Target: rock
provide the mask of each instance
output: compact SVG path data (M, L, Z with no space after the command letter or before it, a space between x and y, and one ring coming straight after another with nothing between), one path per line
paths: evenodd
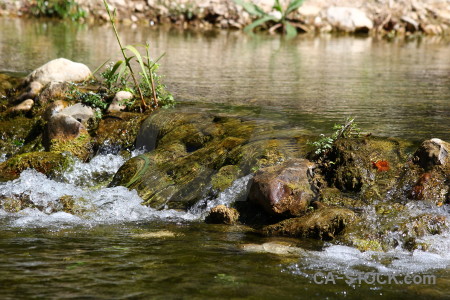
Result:
M356 217L353 211L342 208L323 208L301 217L295 218L287 219L276 224L267 226L263 228L263 234L271 236L277 235L304 238L313 238L325 240L332 240L338 235L350 224L356 220Z
M369 136L370 137L350 138L340 138L334 143L326 161L321 169L327 181L342 191L347 192L359 193L359 197L367 203L377 199L383 199L388 191L396 184L398 172L402 169L408 157L408 152L413 144L399 139L377 137Z
M123 112L113 112L104 116L100 122L96 131L96 142L100 151L104 149L110 152L117 153L122 150L130 150L134 149L136 138L138 134L141 122L148 116L139 113Z
M306 254L306 252L303 248L291 246L289 243L277 242L268 242L263 244L245 244L241 246L242 250L249 252L264 253L268 253L280 255L295 255L295 256L299 255Z
M298 10L298 12L303 16L311 18L314 18L319 15L319 14L322 9L321 7L310 3L304 3Z
M58 100L51 103L51 104L47 106L43 114L43 116L44 120L49 121L52 116L60 112L70 104L66 101L62 100Z
M0 118L0 155L4 154L8 156L11 156L20 151L26 142L31 141L33 130L37 127L38 119L31 119L20 114L12 118L1 120Z
M70 90L70 86L68 83L62 82L64 83L58 82L52 82L44 86L41 92L37 98L37 102L42 106L44 106L48 103L50 103L58 101L63 101L67 99L67 95Z
M26 81L32 83L30 82L37 81L43 85L47 84L51 82L79 82L83 81L87 79L92 75L90 69L86 65L79 63L73 62L67 59L63 58L58 58L47 63L38 68L31 73L26 77Z
M232 171L240 169L242 176L249 174L253 168L265 167L302 153L303 146L297 146L297 140L291 136L299 133L291 129L284 138L279 132L268 129L265 123L261 129L258 123L238 116L225 116L220 113L207 111L197 108L181 106L174 109L166 110L159 110L151 114L142 124L141 129L136 139L136 148L145 147L149 152L135 157L126 162L118 171L114 177L111 186L121 185L136 190L146 205L156 208L166 207L180 209L186 209L203 198L211 195L211 184L213 178L219 179L215 182L225 183L225 177L230 178L236 174ZM214 176L225 166L229 166L220 173L220 179ZM252 135L258 138L251 139ZM277 140L272 135L277 135ZM221 184L222 189L226 186Z
M120 91L118 92L117 92L113 100L109 106L107 111L110 112L115 112L124 110L126 107L125 103L126 101L131 99L134 97L133 94L127 91Z
M53 152L32 152L23 154L16 155L0 164L0 181L7 181L15 179L19 177L22 171L31 168L48 176L55 176L69 167L73 162L70 156L61 153Z
M450 144L438 138L434 138L429 140L424 141L419 148L414 154L415 160L420 166L426 170L430 169L437 165L446 165L449 161L448 157L450 149Z
M282 216L299 216L304 214L311 201L314 197L309 181L312 175L315 164L305 159L292 159L282 164L262 169L257 172L254 178L250 189L249 200L262 206L270 214Z
M356 8L346 7L335 7L329 7L326 14L328 22L333 26L340 30L347 32L360 32L362 31L367 32L373 28L373 23L366 15L363 11Z
M76 138L82 133L87 133L86 129L83 124L71 116L60 113L57 113L51 117L48 123L48 130L47 128L48 135L48 139L51 140L55 139L68 140Z
M406 23L405 29L406 27L406 31L410 32L414 32L418 30L419 28L419 23L417 22L412 18L408 16L403 16L402 18L401 16L401 21L402 21Z
M82 124L87 128L90 123L94 120L95 116L94 110L90 107L80 103L76 103L76 104L67 107L61 110L60 113L65 115L70 116L75 119Z
M93 144L91 138L83 124L71 116L66 115L62 113L57 113L51 117L47 125L46 130L44 133L44 138L43 142L44 146L47 151L62 152L69 152L83 161L87 161L93 153Z
M36 81L32 81L28 86L26 90L19 98L20 99L29 99L27 98L33 99L37 96L38 96L42 89L43 89L43 85L40 82Z
M219 205L217 206L212 208L205 220L206 223L215 224L229 224L227 225L235 224L237 223L239 216L239 214L237 210L233 208L229 208L224 205Z
M230 187L235 180L238 179L241 174L241 171L239 167L235 165L227 165L223 167L211 178L211 182L212 188L222 192L223 191L227 188Z
M12 107L10 110L12 112L26 112L31 110L34 104L34 102L32 99L28 99L21 102L21 103L17 105Z

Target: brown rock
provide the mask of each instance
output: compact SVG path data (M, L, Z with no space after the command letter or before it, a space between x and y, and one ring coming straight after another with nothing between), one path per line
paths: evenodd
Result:
M86 132L85 127L78 121L74 118L70 116L60 113L59 113L52 116L48 124L48 136L49 140L57 139L68 140L73 139L79 136L81 132Z
M227 225L235 224L237 223L239 216L239 214L237 210L233 208L229 208L224 205L219 205L213 208L212 208L209 214L205 219L206 224L207 223L214 224L229 224Z
M292 159L280 165L264 168L257 172L253 180L249 195L249 200L254 203L261 205L268 213L275 215L299 216L304 214L309 204L314 197L309 181L315 164L305 159Z
M307 215L297 218L293 218L282 221L276 224L267 226L263 229L263 233L270 236L275 235L287 236L305 238L315 238L325 240L331 240L344 230L346 226L354 221L356 217L353 211L341 208L324 208L315 211Z
M414 155L415 156L415 160L419 165L425 169L430 169L437 165L445 165L448 161L448 157L450 148L450 144L438 138L434 138L429 140L424 141Z

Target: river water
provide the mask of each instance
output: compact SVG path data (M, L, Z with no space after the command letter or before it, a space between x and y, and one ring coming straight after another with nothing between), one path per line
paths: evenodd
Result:
M0 196L26 195L39 209L28 209L15 213L0 212L0 295L2 299L31 298L132 298L226 298L253 299L340 298L351 299L387 297L398 299L415 297L419 299L444 298L450 296L450 232L424 238L431 246L428 252L397 249L388 253L362 252L350 247L308 240L262 238L247 228L202 224L205 208L184 212L171 210L157 211L142 206L136 193L120 187L110 188L98 183L113 175L124 161L123 157L103 153L86 164L80 163L53 181L32 170L26 171L15 181L0 184ZM284 126L300 127L313 134L330 133L333 123L341 123L347 115L354 117L363 131L385 136L395 136L417 141L433 137L450 140L450 42L440 37L389 41L366 37L301 37L288 41L279 37L260 36L250 37L238 32L215 32L199 33L165 29L120 27L119 31L127 44L151 43L155 57L165 52L160 72L166 76L165 81L177 100L183 103L215 105L221 109L245 109L251 111L262 121L282 120ZM0 18L0 71L23 75L55 57L64 57L84 63L94 69L108 58L119 59L119 52L111 28ZM57 198L66 195L83 198L79 208L84 212L82 217L57 211ZM242 178L216 199L214 203L230 203L246 191L248 178ZM437 208L412 205L410 213L427 212L450 217L448 204ZM435 276L437 284L403 284L406 275L420 279L427 275ZM378 282L353 281L360 273L380 275ZM246 245L267 243L265 253L249 252ZM275 254L285 252L287 243L291 247L288 254ZM396 280L387 282L388 276L397 276Z

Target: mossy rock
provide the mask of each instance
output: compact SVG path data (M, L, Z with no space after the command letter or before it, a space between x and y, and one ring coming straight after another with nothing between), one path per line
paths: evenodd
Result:
M55 176L72 165L73 159L68 155L58 152L33 152L29 153L21 154L13 157L0 164L0 181L7 181L15 179L19 177L22 171L31 168L48 176Z
M0 154L6 154L7 156L11 156L19 152L23 146L35 142L40 133L40 129L41 127L39 118L35 118L33 119L22 116L17 116L17 117L9 119L0 120Z
M14 89L21 85L23 81L23 79L18 77L12 76L5 74L0 73L0 105L6 105L8 100L15 98L15 97L17 93ZM0 109L0 112L4 111L4 109Z
M68 140L60 139L52 139L50 142L49 151L62 153L67 152L71 153L73 156L78 158L83 161L88 161L93 154L93 143L92 139L89 134L85 133L73 139L66 139Z
M8 212L12 213L16 213L26 208L32 208L34 207L34 203L30 200L29 196L25 194L21 194L19 195L14 195L10 197L2 196L0 198L0 208L3 209Z
M148 115L143 114L124 112L113 112L104 116L95 132L95 141L99 150L105 149L109 151L118 152L122 150L133 150L135 146L135 142L141 123Z
M225 166L224 166L212 177L211 182L212 188L219 191L223 191L232 185L233 182L237 179L238 179L241 174L241 171L239 167L235 165L227 165Z
M314 211L302 217L286 219L276 224L264 227L262 231L264 235L273 236L286 236L302 238L314 238L324 240L333 240L337 235L341 234L348 225L354 222L357 218L354 212L350 210L341 208L323 208Z
M360 197L369 202L379 199L383 199L389 189L393 187L396 182L396 176L408 158L407 154L412 152L412 144L398 139L375 137L350 138L342 138L337 140L334 144L324 163L324 176L330 184L335 186L342 191L349 192L359 193Z
M207 112L190 111L186 108L182 107L177 109L160 110L149 116L143 123L136 143L137 147L144 146L149 152L134 158L125 163L119 170L112 181L111 186L122 185L132 189L136 189L139 195L144 199L144 203L155 208L187 208L210 193L211 186L220 190L230 186L234 179L253 172L252 168L276 164L291 156L295 151L295 141L294 137L278 140L273 138L274 133L266 139L252 139L253 133L259 130L256 122L239 117Z
M73 197L75 196L65 195L67 196L63 196L58 199L59 205L60 203L62 207L62 211L75 215L80 216L86 215L87 213L92 212L95 210L91 203L87 200L81 197L79 198Z

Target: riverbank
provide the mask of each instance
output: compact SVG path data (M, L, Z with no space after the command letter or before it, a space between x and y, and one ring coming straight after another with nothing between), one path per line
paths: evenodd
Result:
M344 32L351 33L369 32L385 35L408 35L412 34L447 35L450 31L450 0L423 0L419 1L405 0L362 1L308 0L298 9L289 15L299 32L312 33ZM162 24L170 24L184 28L210 29L214 28L231 29L241 29L252 22L253 18L241 7L229 0L178 0L174 1L156 0L110 0L111 5L117 9L119 21L126 24L142 24L150 26ZM36 15L36 11L31 8L36 7L40 1L24 1L2 0L0 4L0 15L26 17ZM75 2L83 12L83 19L87 22L107 22L107 15L101 1L79 0ZM254 0L253 2L269 13L272 11L273 0Z

